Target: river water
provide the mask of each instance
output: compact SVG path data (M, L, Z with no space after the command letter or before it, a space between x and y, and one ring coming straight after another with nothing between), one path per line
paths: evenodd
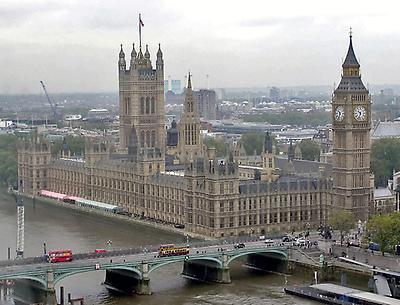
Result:
M297 304L318 304L313 302L286 295L283 291L286 276L266 273L256 275L243 267L239 260L231 266L231 284L217 284L195 283L185 279L180 276L182 265L176 264L169 265L159 269L150 276L153 294L149 296L114 296L101 284L104 279L104 271L79 274L62 280L56 288L60 285L64 286L66 293L71 293L73 297L85 297L85 304L105 304L126 305L130 304L147 305L239 305L278 304L282 305ZM128 223L99 216L82 214L77 211L46 204L36 201L35 205L29 200L25 200L25 257L43 254L43 243L46 243L47 250L69 248L74 252L92 251L97 248L107 248L107 241L111 239L113 248L165 243L178 243L186 240L183 236L154 229L147 226ZM7 259L7 248L11 246L13 258L15 256L16 234L16 206L13 198L1 190L0 195L0 259ZM288 285L299 284L309 284L312 279L299 275L286 277ZM12 304L9 301L0 300L0 303Z

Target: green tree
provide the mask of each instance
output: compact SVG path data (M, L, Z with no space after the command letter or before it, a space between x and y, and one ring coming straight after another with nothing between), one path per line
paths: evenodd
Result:
M261 152L263 147L264 139L264 133L260 132L258 133L249 133L243 134L240 141L241 141L245 150L247 155L253 155L255 150L258 156Z
M65 140L72 155L84 155L85 141L84 137L80 137L66 136ZM53 141L51 149L53 157L54 156L58 155L61 151L63 145L63 141L64 140L60 139L55 141Z
M207 148L214 147L216 150L216 156L219 157L224 157L228 155L229 146L226 142L221 139L217 138L212 138L210 137L205 139L205 146L206 144Z
M299 145L301 151L302 159L314 161L318 161L320 156L320 147L316 142L309 139L306 139L301 141L298 145Z
M384 255L384 252L394 252L395 246L400 244L400 212L395 212L395 213L383 215L376 215L369 220L367 226L367 233L369 237L370 241L372 241L379 244L382 255Z
M372 145L371 152L371 168L375 176L375 186L384 186L387 184L387 180L391 178L393 169L398 170L400 169L400 139L392 138L387 138L383 139L375 140Z
M0 185L6 186L7 185L12 185L16 184L17 178L17 144L18 136L9 134L0 135Z
M274 113L248 114L247 114L242 117L243 121L248 122L260 122L274 124L287 124L301 126L319 126L324 125L330 122L331 118L331 113L324 111L315 111L306 113L294 111L290 112Z
M341 241L341 245L343 245L344 234L349 232L350 230L351 229L355 227L355 219L352 213L347 210L341 209L336 211L335 211L331 214L329 222L333 229L339 230L340 234Z

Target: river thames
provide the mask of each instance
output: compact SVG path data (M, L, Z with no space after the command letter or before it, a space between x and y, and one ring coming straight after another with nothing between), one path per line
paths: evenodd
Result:
M102 283L104 279L104 272L100 271L81 274L67 278L60 283L65 289L66 293L71 293L73 297L84 297L86 304L108 304L123 305L127 304L150 305L237 305L278 304L282 305L297 304L319 304L286 295L283 291L286 277L288 285L301 284L310 284L312 280L301 275L289 276L268 273L256 274L243 267L242 262L238 261L231 266L231 284L219 284L195 283L180 276L182 264L172 264L159 269L150 276L153 294L149 296L115 296L109 293ZM36 201L34 207L30 200L25 200L25 257L42 255L44 242L48 250L70 248L74 252L82 252L93 251L97 248L111 248L136 247L142 245L157 245L163 243L177 243L186 241L186 237L172 233L158 230L151 227L121 221L94 215L81 214L77 211L51 205ZM0 195L0 259L7 259L7 248L11 247L12 257L15 257L16 233L16 206L13 198L2 191ZM12 302L2 300L1 304L12 304ZM112 246L107 245L108 240L112 240Z

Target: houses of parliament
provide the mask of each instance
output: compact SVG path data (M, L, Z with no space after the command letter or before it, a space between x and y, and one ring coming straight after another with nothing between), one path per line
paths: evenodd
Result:
M106 137L86 138L84 157L78 158L70 157L65 146L59 157L52 157L50 143L44 139L37 138L19 143L18 152L18 171L19 191L35 197L42 189L117 205L136 215L183 225L187 231L214 237L254 234L265 234L272 231L300 230L326 224L332 209L346 209L354 213L356 219L366 220L372 212L372 188L370 184L370 149L371 105L369 93L361 81L360 66L356 58L351 35L348 51L342 66L342 78L333 95L332 106L332 120L334 139L333 164L322 163L296 159L294 149L290 145L287 158L277 157L271 134L266 133L261 156L246 156L240 144L234 146L225 158L217 158L214 148L205 148L200 131L201 127L192 90L192 78L189 73L183 113L179 122L173 121L170 128L165 128L164 93L164 65L163 54L159 45L154 66L146 44L144 55L141 45L137 52L133 46L129 60L121 47L118 63L119 79L119 143L114 143Z

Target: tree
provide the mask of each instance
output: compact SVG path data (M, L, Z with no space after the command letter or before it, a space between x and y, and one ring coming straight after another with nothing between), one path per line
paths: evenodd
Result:
M0 135L0 185L12 185L16 184L17 178L17 153L16 155L17 148L17 144L18 136L11 134Z
M215 138L206 138L205 141L205 146L206 144L207 148L214 147L216 150L216 156L219 157L223 157L227 156L229 148L229 145L221 139Z
M375 186L386 186L387 180L391 178L393 169L398 170L400 169L400 139L392 138L387 138L374 141L371 148L371 168L375 176Z
M84 153L85 145L85 141L84 137L80 137L66 136L65 140L68 146L68 148L72 155L83 155ZM53 156L57 156L61 151L63 143L63 139L58 139L52 143L51 151Z
M301 126L319 126L328 124L331 120L331 113L324 111L316 111L305 113L304 112L290 111L291 112L273 113L247 114L242 117L243 121L248 122L267 122L271 124L287 124Z
M243 134L240 141L241 141L245 150L247 155L253 155L255 150L258 156L261 153L263 146L265 134L261 132L258 133L249 133Z
M396 212L391 214L385 215L377 215L373 217L368 221L367 227L367 231L370 241L378 243L383 256L385 252L393 252L395 248L400 242L400 213Z
M351 229L355 227L355 219L353 214L347 210L341 209L340 210L333 212L330 218L329 222L333 229L339 230L340 232L341 241L341 245L343 245L344 234L349 232L350 230Z
M320 148L319 146L316 142L309 139L304 139L298 144L300 148L302 157L303 158L301 159L314 161L319 160L320 154Z

